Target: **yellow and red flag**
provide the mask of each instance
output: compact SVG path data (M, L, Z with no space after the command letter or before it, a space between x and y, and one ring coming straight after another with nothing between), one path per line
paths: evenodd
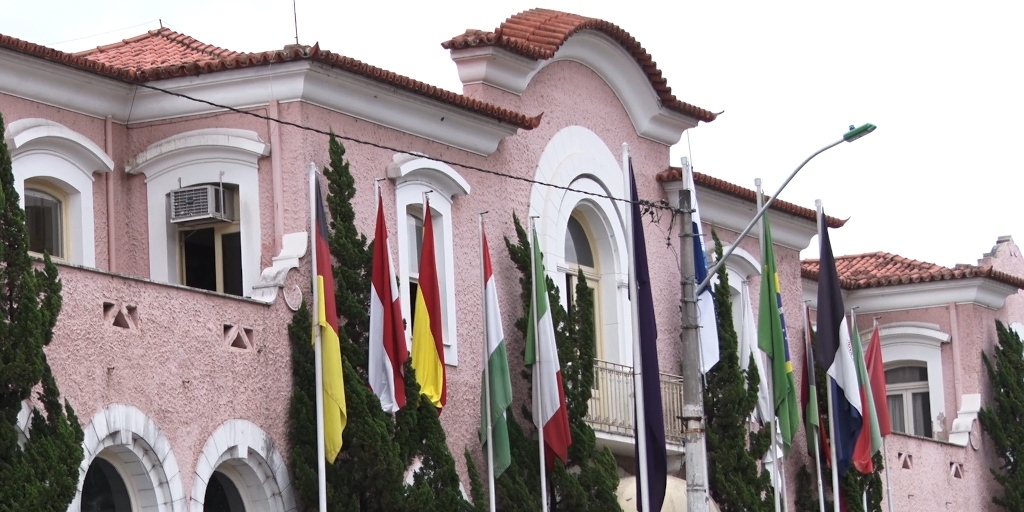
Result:
M413 323L411 364L415 371L417 380L421 387L421 393L425 395L439 411L446 405L447 391L440 295L429 201L425 201L422 237L423 238Z
M327 223L319 181L314 177L316 181L316 226L314 234L314 240L316 255L316 270L317 325L314 329L319 329L322 363L323 409L325 458L333 464L342 446L342 434L347 422L347 416L337 315L331 254L327 239ZM314 344L317 338L314 332Z

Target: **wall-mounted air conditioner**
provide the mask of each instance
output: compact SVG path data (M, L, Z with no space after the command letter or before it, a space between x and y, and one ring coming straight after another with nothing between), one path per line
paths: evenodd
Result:
M182 188L169 192L170 222L186 225L205 224L234 221L235 201L235 191L222 185L209 184Z

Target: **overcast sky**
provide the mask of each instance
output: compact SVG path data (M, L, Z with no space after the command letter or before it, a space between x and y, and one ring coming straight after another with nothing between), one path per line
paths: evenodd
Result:
M297 0L298 40L451 90L462 91L454 65L440 43L470 28L492 30L510 15L536 6L608 20L631 33L653 57L679 99L722 114L715 122L692 129L672 151L672 165L679 165L679 157L690 154L696 170L751 188L760 176L770 194L807 155L840 138L850 124L872 122L878 131L852 144L843 144L814 159L779 197L811 208L821 198L828 214L851 220L831 237L837 255L881 250L944 265L975 262L1002 235L1014 235L1024 244L1024 224L1019 213L1024 180L1018 148L1024 138L1024 39L1022 2L785 2L668 2L522 1L360 2ZM164 25L204 42L238 51L264 51L295 42L291 0L226 1L216 0L137 1L99 0L95 1L7 2L0 18L0 33L67 51L76 51L134 36ZM803 257L817 257L815 242Z

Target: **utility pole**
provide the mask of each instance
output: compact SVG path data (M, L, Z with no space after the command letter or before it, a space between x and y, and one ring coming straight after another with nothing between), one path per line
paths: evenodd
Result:
M687 512L707 512L709 508L707 492L707 464L702 381L700 373L700 350L698 336L699 329L696 296L696 278L692 221L692 190L684 189L679 192L679 206L681 213L680 238L681 277L682 339L683 406L681 417L684 429L687 494Z

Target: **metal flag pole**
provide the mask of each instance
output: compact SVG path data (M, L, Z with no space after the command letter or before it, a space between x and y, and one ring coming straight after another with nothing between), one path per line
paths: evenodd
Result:
M887 456L887 445L886 436L882 436L882 450L884 469L886 476L886 491L887 507L889 512L893 512L893 506L891 490L890 473L890 468ZM873 320L873 329L878 329L878 315Z
M833 501L833 505L834 512L841 512L840 508L838 467L835 438L835 422L832 386L830 382L827 386L827 396L831 450L830 449L832 470ZM822 236L822 230L825 229L822 218L823 217L822 204L821 200L815 200L819 242L819 258Z
M810 387L816 387L816 376L814 365L813 348L810 342L811 335L809 319L809 312L808 301L805 301L805 310L803 316L805 336L805 363L807 366L806 378L810 381L806 384ZM822 480L819 431L816 431L812 434L808 431L808 437L813 438L814 446L814 455L817 479L819 507L820 512L825 512L824 488ZM815 404L815 410L817 410L817 404ZM820 416L818 420L820 423Z
M770 403L769 407L771 440L770 447L773 465L772 480L775 508L775 512L781 512L781 501L780 484L782 467L779 460L777 448L778 431L775 404L775 393L774 373L771 378L764 376L768 384ZM767 271L766 252L763 223L758 222L761 267L763 272ZM761 178L755 179L756 201L758 211L762 210L763 204L762 183ZM769 368L775 368L772 364ZM739 244L740 240L735 243Z
M480 249L481 289L483 300L481 309L482 313L483 365L483 384L485 405L484 409L486 417L486 452L488 469L489 511L496 512L496 495L494 469L493 428L490 379L489 372L489 345L487 325L486 293L486 277L484 267L484 215L489 212L484 211L478 214L478 221Z
M630 297L631 325L633 360L633 376L635 415L634 431L636 438L638 459L637 468L640 496L639 502L642 511L650 511L650 477L647 465L647 449L645 403L642 381L642 364L640 350L638 295L634 261L632 203L626 202L623 215L627 257L628 278ZM624 179L624 191L627 201L631 201L630 158L628 144L622 143L622 167Z
M309 167L310 217L310 238L313 242L313 248L311 252L312 278L311 298L314 339L315 365L315 376L316 382L315 391L317 423L317 457L318 479L318 493L319 511L327 511L326 490L326 466L324 420L323 372L322 357L321 328L319 324L319 283L317 265L317 253L316 249L318 200L316 192L317 169L315 164L311 162Z
M860 306L855 306L850 308L850 316L851 324L854 335L859 337L859 331L857 325L856 309ZM867 499L866 488L862 492L862 504L863 510L867 511ZM864 415L868 415L867 403L863 404L864 411ZM863 387L864 383L858 383ZM869 396L866 398L870 399L873 398ZM854 441L856 445L857 440ZM866 362L865 367L866 369Z
M537 428L539 444L542 511L548 512L547 481L543 424L536 424L539 420L538 407L538 394L540 387L540 373L535 363L533 374L534 421ZM539 320L537 316L537 296L536 254L540 247L531 247L531 313L533 321L535 344L539 335ZM531 244L540 241L536 235L535 220L538 217L530 216L530 238Z

